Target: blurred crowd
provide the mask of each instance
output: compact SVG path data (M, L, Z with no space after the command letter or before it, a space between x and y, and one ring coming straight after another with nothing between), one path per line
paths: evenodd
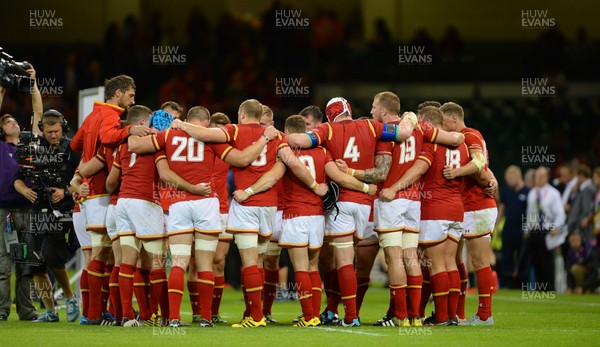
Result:
M493 245L496 256L496 266L502 287L515 289L554 290L580 294L596 292L600 282L600 167L593 170L575 160L566 165L559 166L553 179L545 168L527 170L524 175L518 166L512 165L504 171L505 186L500 195L499 214ZM554 231L544 236L543 251L549 256L534 254L535 222L547 222ZM547 269L554 278L554 288L528 288L530 283L534 282ZM534 263L541 259L546 261L541 270L537 268ZM554 202L561 210L551 211L548 206ZM552 192L556 192L555 202L551 201Z

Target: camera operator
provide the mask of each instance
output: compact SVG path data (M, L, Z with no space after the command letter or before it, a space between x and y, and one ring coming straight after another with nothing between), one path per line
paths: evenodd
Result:
M9 315L12 301L10 282L12 265L10 255L10 245L25 239L25 231L28 225L28 210L31 206L29 201L14 190L13 179L18 170L16 152L21 132L18 122L12 115L6 114L0 117L0 321L6 321ZM33 305L29 290L32 288L32 277L24 273L25 265L21 263L16 263L16 277L15 288L16 296L16 309L20 320L33 320L39 318ZM29 66L28 72L32 78L33 83L32 94L32 104L34 112L34 119L41 117L42 113L41 96L35 80L35 71L32 66ZM3 86L0 86L0 106L1 106L6 90Z
M16 190L34 204L30 216L30 229L28 235L28 244L33 250L30 254L41 251L41 259L36 259L40 264L32 264L27 267L27 272L33 275L33 279L37 290L46 308L46 312L38 317L34 322L54 322L59 320L52 296L52 285L48 276L46 266L48 267L63 290L66 299L67 311L67 320L71 322L77 320L79 313L79 301L70 288L69 278L65 267L69 251L69 244L74 236L72 232L73 226L71 218L74 204L71 194L75 190L68 185L80 160L79 154L70 150L70 140L62 135L67 131L67 124L62 114L55 110L48 110L43 115L39 126L42 131L43 137L36 148L32 156L33 174L22 166L15 177L14 185ZM25 182L26 177L32 177L33 184L29 187Z

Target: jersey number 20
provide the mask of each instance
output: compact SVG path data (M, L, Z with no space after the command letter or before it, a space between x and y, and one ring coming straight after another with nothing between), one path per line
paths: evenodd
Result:
M171 161L188 162L202 162L204 158L204 143L191 138L176 136L172 138L172 144L177 146L171 157ZM187 148L187 152L185 156L181 154Z

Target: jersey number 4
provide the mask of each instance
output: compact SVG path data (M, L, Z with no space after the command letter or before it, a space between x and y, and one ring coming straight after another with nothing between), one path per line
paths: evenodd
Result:
M191 138L176 136L172 138L172 145L177 146L171 157L171 161L186 162L202 162L204 158L204 143ZM187 147L187 151L186 155L182 155L182 154Z
M343 157L345 159L351 159L352 162L357 162L360 156L360 152L358 151L358 147L355 143L355 137L353 136L354 137L350 137L347 145L344 152Z

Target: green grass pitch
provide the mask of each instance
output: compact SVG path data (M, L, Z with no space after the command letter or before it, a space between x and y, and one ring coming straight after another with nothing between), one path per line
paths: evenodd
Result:
M179 330L164 328L145 327L126 329L118 327L81 326L76 323L67 323L65 309L60 310L61 323L35 323L18 321L13 308L8 321L0 323L0 339L2 346L189 346L349 346L357 345L374 346L470 346L587 346L600 345L600 296L573 296L502 290L493 299L493 312L495 327L435 327L411 328L376 327L370 325L381 317L387 308L389 290L379 287L371 287L367 293L361 312L362 327L356 328L327 327L307 328L295 328L289 324L300 312L299 302L276 302L273 307L273 316L281 322L257 329L232 329L229 324L208 329L195 326ZM243 309L242 292L226 289L223 297L221 315L231 323L239 321ZM186 292L182 309L184 321L191 322L191 310ZM473 315L476 309L476 295L467 295L467 315ZM428 305L428 312L432 311L432 305Z

